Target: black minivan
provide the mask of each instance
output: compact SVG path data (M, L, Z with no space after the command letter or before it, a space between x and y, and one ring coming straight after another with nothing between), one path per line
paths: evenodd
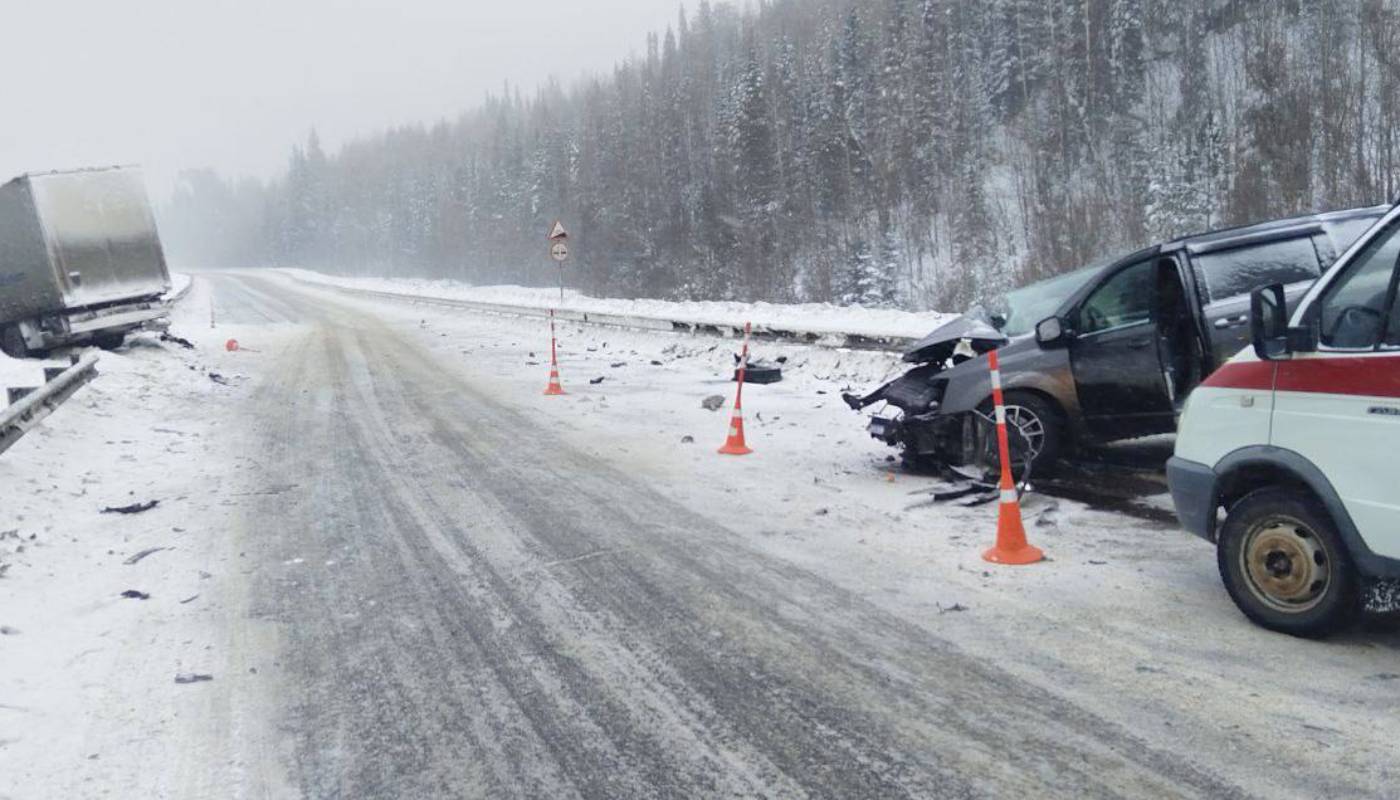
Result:
M1249 343L1249 294L1260 285L1286 284L1290 303L1300 297L1317 277L1390 208L1381 206L1292 218L1196 235L1149 247L1107 264L1085 269L1011 291L994 310L976 309L929 334L903 357L918 366L863 398L847 394L846 401L858 411L883 400L901 413L872 418L869 431L878 439L903 448L907 461L934 461L955 466L985 463L991 451L990 381L985 352L998 348L1014 450L1038 470L1049 466L1073 443L1113 441L1175 431L1177 413L1193 387Z

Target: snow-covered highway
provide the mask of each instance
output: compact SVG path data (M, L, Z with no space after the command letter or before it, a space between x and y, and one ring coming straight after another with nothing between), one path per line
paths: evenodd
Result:
M41 536L0 580L0 652L0 798L85 797L1091 797L1371 797L1394 788L1396 632L1366 630L1330 643L1294 642L1242 621L1215 584L1210 549L1175 529L1041 497L1027 503L1028 527L1053 560L1021 571L987 567L976 557L991 535L994 509L909 508L923 479L893 472L834 393L894 365L893 356L788 346L790 379L747 396L756 456L738 461L715 457L726 419L699 407L703 396L727 392L728 350L711 339L569 327L563 331L565 398L543 398L547 336L540 323L355 299L271 273L202 273L178 314L176 331L201 345L195 353L136 345L113 356L112 388L67 408L0 462L0 530ZM64 463L95 437L122 445L65 475ZM97 505L150 498L163 503L146 514L97 517ZM118 598L128 587L150 593L148 601ZM176 674L208 675L213 680L176 684ZM218 348L230 336L245 348L234 354ZM172 546L127 565L134 553Z

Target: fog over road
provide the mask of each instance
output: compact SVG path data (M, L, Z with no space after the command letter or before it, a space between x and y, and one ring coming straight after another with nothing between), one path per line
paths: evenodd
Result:
M240 535L249 560L304 564L303 571L253 571L250 615L277 628L280 673L270 702L277 719L248 723L270 763L247 778L295 788L307 797L735 797L1244 796L1244 790L1139 741L1129 731L1031 685L810 573L749 547L739 536L572 446L439 364L429 350L351 306L247 274L209 276L222 320L243 325L297 321L305 325L262 379L247 418L258 421L250 443L271 492L245 515Z

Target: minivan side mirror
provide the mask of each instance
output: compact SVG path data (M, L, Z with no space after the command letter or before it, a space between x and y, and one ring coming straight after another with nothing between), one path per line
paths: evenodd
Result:
M1275 284L1255 290L1251 295L1251 325L1253 344L1256 355L1263 361L1281 360L1291 352L1288 327L1288 315L1283 284Z
M1069 329L1065 320L1057 316L1053 316L1043 320L1036 325L1035 332L1037 343L1043 346L1052 346L1062 343L1069 335Z

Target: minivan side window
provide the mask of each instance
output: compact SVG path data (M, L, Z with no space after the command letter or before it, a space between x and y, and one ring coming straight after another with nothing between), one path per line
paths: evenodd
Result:
M1320 342L1325 346L1342 349L1371 349L1377 346L1385 332L1387 312L1392 301L1393 281L1400 254L1400 228L1393 224L1368 243L1346 267L1345 272L1327 288L1320 301Z
M1154 262L1150 260L1131 265L1119 271L1092 293L1082 306L1079 315L1079 333L1086 334L1150 321L1153 294Z
M1196 255L1193 258L1205 280L1211 300L1219 300L1248 294L1257 288L1277 283L1286 284L1315 280L1321 275L1321 267L1314 243L1308 236Z

